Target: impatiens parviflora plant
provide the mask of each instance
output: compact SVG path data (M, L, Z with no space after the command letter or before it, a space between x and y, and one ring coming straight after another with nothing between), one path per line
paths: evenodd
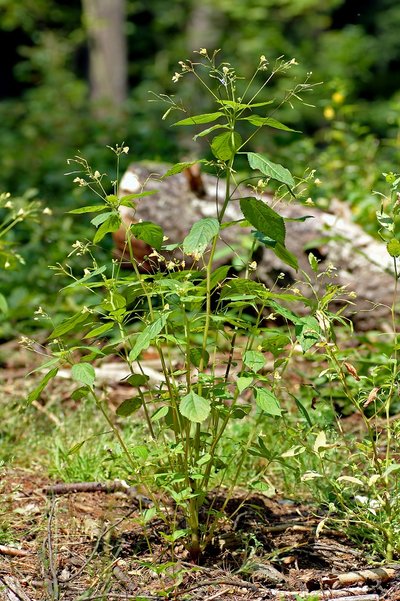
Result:
M319 341L314 347L324 351L328 367L319 375L332 390L332 400L337 399L339 390L359 421L362 431L360 436L355 436L353 432L345 433L339 417L337 432L317 431L307 444L300 442L284 453L284 458L296 462L298 467L304 464L304 452L314 455L314 469L303 472L301 479L310 486L317 501L328 509L327 515L321 523L320 530L328 524L340 525L352 538L370 544L371 555L389 561L400 556L400 432L398 419L393 419L399 412L399 381L398 286L400 247L400 176L393 173L383 174L391 192L386 196L377 192L382 200L381 207L376 213L380 228L379 233L393 262L393 272L395 281L391 312L391 332L379 335L380 346L384 351L377 351L375 362L370 347L365 351L339 348L334 332L333 316L327 312L327 308L322 301L316 313L319 324ZM357 353L356 360L351 360L351 353ZM318 273L318 266L315 261L314 268Z
M28 400L35 400L62 364L70 364L72 376L78 386L72 395L76 399L92 399L104 416L125 454L130 481L141 486L158 508L157 493L164 491L173 501L177 511L159 513L169 524L170 531L165 537L172 543L182 537L193 560L197 561L215 529L219 514L209 504L208 492L218 486L227 486L223 512L240 478L240 471L249 452L263 460L265 466L252 486L259 489L268 488L264 473L275 455L265 445L261 424L267 415L272 420L280 419L283 410L280 397L284 371L292 339L288 334L271 336L266 316L279 313L285 321L295 323L297 340L307 349L319 338L310 327L319 328L313 317L301 317L284 306L292 301L309 302L298 293L278 293L249 278L254 266L252 253L242 257L243 276L229 276L229 266L215 267L215 254L222 230L233 225L224 219L228 203L239 203L243 216L239 223L253 226L253 250L260 243L297 270L297 259L285 246L285 220L264 200L251 195L238 198L235 165L238 155L245 155L256 179L262 179L262 188L271 180L277 182L281 196L292 198L303 186L287 169L264 156L246 149L254 135L262 129L271 136L275 130L294 131L276 119L276 112L283 103L297 100L312 87L307 81L294 86L280 102L262 97L271 78L292 68L296 61L277 60L272 70L263 55L250 82L243 81L229 63L217 63L217 51L210 56L203 48L199 53L199 62L181 62L181 73L173 79L192 75L209 93L215 104L215 112L189 116L175 123L175 127L206 126L194 138L207 138L213 158L208 163L222 179L225 193L222 202L216 196L216 215L196 221L179 246L179 250L193 261L193 266L179 269L163 264L163 251L174 249L165 243L162 224L141 221L132 225L127 234L127 245L133 272L122 271L120 261L114 260L111 268L97 263L93 246L121 226L120 205L135 208L135 201L152 193L145 190L120 198L118 187L120 158L128 151L123 144L112 149L117 159L117 174L112 193L108 193L105 176L93 170L82 156L75 157L75 182L92 193L97 202L71 211L75 214L97 213L91 222L96 229L92 244L77 242L72 252L87 255L92 262L82 274L75 274L69 263L55 268L73 279L66 291L87 290L87 306L55 326L50 336L54 351L52 359L45 364L48 370ZM117 354L126 362L131 375L125 380L132 388L132 396L118 407L117 414L122 419L141 411L149 437L134 449L128 447L108 408L107 397L97 384L93 361ZM234 448L228 457L221 452L222 443L233 421L245 419L251 416L255 421L249 440ZM134 238L149 244L162 267L153 274L143 273L133 251ZM151 345L158 356L163 379L155 385L146 373L143 355ZM200 160L176 164L163 174L164 179L179 172ZM170 105L164 118L174 110L186 110L170 97L163 96ZM78 331L83 333L83 342L68 346L68 339ZM274 358L272 369L266 373L266 351ZM264 77L256 93L249 91L260 77Z

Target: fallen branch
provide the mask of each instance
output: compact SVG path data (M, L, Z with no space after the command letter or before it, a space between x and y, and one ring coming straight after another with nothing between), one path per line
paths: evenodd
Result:
M61 483L44 487L43 492L48 495L60 495L86 492L91 493L101 492L108 494L118 492L123 492L135 499L141 504L148 507L148 506L152 505L151 500L139 493L135 487L131 487L125 482L121 480L116 480L108 483L96 482Z
M327 585L333 588L340 588L344 586L348 586L360 583L377 582L384 582L395 577L396 573L395 569L380 567L381 568L376 568L333 575L322 578L322 583L325 587Z
M9 556L14 557L25 557L30 555L32 554L28 551L16 548L3 545L0 545L0 554Z

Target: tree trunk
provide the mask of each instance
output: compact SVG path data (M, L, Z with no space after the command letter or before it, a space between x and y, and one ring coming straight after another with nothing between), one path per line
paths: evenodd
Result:
M88 36L89 56L89 66L90 96L96 117L106 117L112 111L117 111L127 98L127 47L125 33L125 6L126 0L82 0L83 16Z

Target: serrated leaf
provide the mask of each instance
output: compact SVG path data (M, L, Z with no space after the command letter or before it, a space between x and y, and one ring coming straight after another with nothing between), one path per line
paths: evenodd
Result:
M127 417L137 411L142 405L142 400L138 397L135 397L126 399L120 404L116 410L116 415L123 417Z
M94 384L96 376L95 374L95 370L93 366L87 363L77 363L72 366L71 373L72 379L83 384L88 386L92 388Z
M270 117L264 117L257 115L251 115L249 116L243 117L239 120L244 120L249 121L252 125L259 126L268 126L272 128L290 132L301 133L299 130L295 130L274 119Z
M210 401L192 391L185 395L182 399L179 406L180 413L190 421L192 422L199 423L203 422L209 416L211 409Z
M95 244L102 240L107 233L114 232L118 230L121 224L121 218L119 214L115 212L100 226L95 235L93 239L93 243Z
M137 358L143 350L147 349L151 342L158 336L165 326L167 322L170 312L164 313L158 318L153 322L144 328L144 330L140 333L135 342L135 344L129 354L129 359L132 361L136 360Z
M68 213L73 214L81 214L93 212L98 212L108 208L108 205L104 204L100 205L94 205L86 206L75 209L68 211Z
M282 416L282 410L279 402L275 395L271 391L265 390L267 389L257 387L255 390L256 395L255 398L257 406L269 415L276 416Z
M279 164L275 164L264 156L256 153L247 153L248 161L251 168L259 170L264 175L289 186L289 188L294 187L295 183L290 171Z
M110 330L114 327L114 323L113 322L109 322L96 327L88 332L84 337L84 339L97 337L102 335Z
M216 112L212 113L207 113L196 115L190 117L179 121L173 124L175 126L187 126L201 124L209 123L214 121L220 117L224 114L222 112Z
M4 295L0 293L0 312L4 313L5 315L8 311L8 306L7 301Z
M200 258L213 238L218 234L220 227L218 220L214 218L205 218L196 222L192 227L189 233L185 238L183 242L183 249L184 253L190 256L194 256L196 258Z
M257 372L265 365L265 358L262 352L253 350L249 350L244 353L243 360L245 365L252 371Z
M164 235L162 228L158 225L152 222L148 221L144 221L139 223L135 224L130 227L132 233L137 239L142 240L148 244L160 252Z
M236 132L225 132L213 138L211 145L211 149L214 156L218 159L223 161L227 161L231 159L235 154L242 144L242 139L240 135Z
M30 403L37 400L42 392L45 388L50 380L54 378L58 372L58 368L53 368L42 378L37 386L34 390L30 392L27 398L27 402Z
M248 197L240 199L240 206L243 214L248 222L268 238L281 243L284 247L286 231L284 220L281 216L264 202L254 197Z

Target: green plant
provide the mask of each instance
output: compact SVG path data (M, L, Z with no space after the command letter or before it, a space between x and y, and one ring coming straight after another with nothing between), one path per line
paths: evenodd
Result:
M91 264L78 276L69 264L56 266L56 272L73 278L67 289L87 292L87 304L73 316L56 324L50 336L54 356L41 367L49 369L28 399L34 401L63 364L69 364L77 387L71 396L76 400L91 399L102 414L121 447L132 480L144 487L158 509L159 503L156 491L167 493L175 503L174 511L160 512L170 529L164 536L169 545L184 537L191 558L196 561L211 538L240 478L241 469L250 453L264 462L251 487L261 490L271 489L263 478L277 455L267 448L261 428L265 416L277 421L284 411L280 401L282 376L290 356L291 337L269 331L267 314L277 313L296 326L296 338L305 351L317 341L318 322L313 317L299 317L284 305L292 301L309 302L298 293L277 293L251 279L254 249L261 243L292 267L297 268L297 259L285 246L285 221L269 204L255 196L238 196L235 160L245 157L258 182L256 191L264 190L267 182L277 183L277 198L292 197L303 187L284 167L259 154L244 149L261 129L293 131L275 118L276 112L284 103L298 99L311 88L308 79L285 93L281 103L259 98L272 77L287 72L296 62L278 59L272 68L262 55L250 83L243 82L229 63L217 62L218 55L201 48L198 62L181 62L181 72L173 75L176 82L184 76L193 75L210 94L216 109L213 113L187 116L173 125L178 127L206 125L195 137L207 139L214 159L207 163L224 179L225 193L223 200L216 199L216 215L196 221L180 245L165 245L162 227L157 223L139 222L128 228L126 244L134 275L122 271L120 262L114 261L110 271L97 263L92 247L121 226L120 205L135 208L135 201L150 193L145 191L120 198L118 188L120 160L129 150L124 144L115 146L117 172L111 195L107 190L106 177L89 165L85 158L79 155L71 162L77 166L74 182L94 193L97 203L70 211L75 214L96 213L91 223L97 228L92 243L75 242L72 253L89 257ZM115 412L121 420L140 410L148 429L147 439L134 446L128 445L108 407L107 397L96 385L96 373L92 362L112 354L119 355L129 367L132 396L121 404ZM239 223L253 226L253 246L248 256L242 258L243 276L231 277L228 266L215 268L214 259L222 231L239 224L225 221L228 204L239 203L242 214ZM231 423L243 419L255 411L254 424L246 439L233 449L226 441ZM150 345L156 350L164 379L160 385L152 386L144 369L143 355ZM143 241L154 249L148 260L154 260L157 268L151 275L143 271L134 251L135 239ZM223 484L226 488L223 506L217 510L209 496L210 490ZM169 106L164 118L173 111L187 110L168 96L160 96ZM197 161L176 164L164 174L163 179L178 173ZM256 93L249 93L255 76L264 75L264 81ZM70 345L67 338L78 331L84 334L82 342ZM267 351L273 355L273 370L265 371ZM177 258L166 263L162 252L177 251ZM183 253L187 265L185 269L179 252Z
M381 208L376 213L379 224L379 232L393 261L393 273L395 285L391 308L392 330L390 334L381 334L380 348L375 360L370 349L358 348L356 361L351 362L351 355L355 356L354 349L343 349L337 341L333 318L322 304L316 312L320 326L318 347L322 350L327 367L321 372L331 390L333 401L339 389L353 412L353 424L358 425L362 436L344 431L343 422L337 416L337 430L329 432L315 428L307 443L303 442L293 447L284 455L295 457L299 468L301 464L300 456L306 451L314 457L314 468L303 471L301 478L310 485L315 498L328 509L327 516L320 525L321 530L326 522L340 523L351 537L370 544L372 553L389 561L400 555L399 535L400 531L400 485L399 474L400 430L395 416L398 405L398 391L400 374L398 351L399 346L397 322L398 284L398 259L400 255L400 211L399 196L400 178L396 173L384 174L386 182L391 188L388 196L378 193L382 199Z

